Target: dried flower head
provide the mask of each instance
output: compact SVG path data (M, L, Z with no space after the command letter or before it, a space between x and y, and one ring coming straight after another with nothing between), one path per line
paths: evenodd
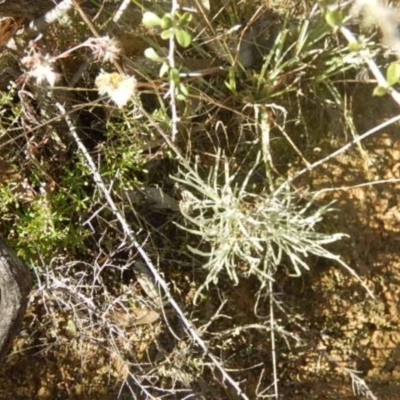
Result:
M137 82L135 77L117 73L109 73L101 72L97 77L95 81L98 91L100 95L107 95L120 107L125 106L129 100L136 94Z
M34 54L24 57L21 61L24 66L28 69L28 75L35 78L38 84L42 84L43 82L47 82L50 86L54 86L60 76L54 70L53 65L54 61L49 54L44 55L36 52Z
M108 36L93 38L88 39L84 44L92 50L94 58L98 61L106 62L109 61L111 62L116 61L121 51L120 43L115 39Z

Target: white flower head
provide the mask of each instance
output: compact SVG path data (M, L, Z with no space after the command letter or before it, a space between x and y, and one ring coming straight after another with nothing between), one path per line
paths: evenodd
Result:
M124 74L115 73L109 73L101 72L97 77L95 81L98 91L100 95L107 95L116 103L119 108L124 107L131 98L134 97L137 92L137 80L132 76L128 76Z
M28 75L36 79L37 83L40 84L47 82L50 86L54 86L57 81L60 75L54 71L53 65L54 61L49 54L43 55L39 53L34 53L33 55L24 57L21 61L28 69Z
M121 51L120 43L115 39L108 36L103 37L91 38L86 41L85 44L87 46L92 50L94 57L97 61L101 60L103 62L111 61L110 62L116 61Z

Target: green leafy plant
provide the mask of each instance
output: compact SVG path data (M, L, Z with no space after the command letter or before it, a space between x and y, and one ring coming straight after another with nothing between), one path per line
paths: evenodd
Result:
M182 13L176 12L173 14L167 13L160 17L156 14L152 12L144 12L142 23L147 27L152 28L156 27L161 29L160 37L164 40L172 39L176 40L181 47L186 48L190 46L192 42L192 37L187 28L192 19L192 15L186 12ZM159 75L161 77L167 75L173 87L175 99L185 101L189 93L186 85L180 81L179 69L175 67L175 63L170 57L160 56L154 48L147 48L144 53L146 57L153 61L161 64Z
M161 28L160 37L165 40L170 38L174 36L179 44L181 46L185 48L190 46L192 39L191 34L186 30L187 26L192 19L192 14L185 12L181 14L179 13L174 13L174 15L167 13L160 17L156 14L148 11L144 13L142 21L145 26L150 27L157 27Z

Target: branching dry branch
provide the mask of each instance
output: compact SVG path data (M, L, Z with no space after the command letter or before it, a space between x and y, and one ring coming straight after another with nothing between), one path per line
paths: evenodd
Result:
M174 79L171 74L171 78L169 82L169 92L165 95L170 97L171 111L171 138L172 142L175 142L178 131L178 125L179 119L177 110L176 95L176 91L177 87ZM175 42L175 35L171 35L169 42L169 47L168 60L169 66L173 71L176 67L175 58L176 43ZM178 0L172 0L171 9L171 17L173 21L176 16L176 12L179 8Z
M96 185L103 194L111 210L118 220L128 241L135 247L145 263L162 289L168 301L179 316L184 325L194 341L200 346L206 355L218 369L221 373L223 377L236 391L239 397L245 400L249 399L232 377L227 372L223 366L209 350L205 342L202 340L192 322L188 320L180 307L173 297L166 282L162 277L141 245L138 242L133 231L126 220L121 213L118 208L100 175L95 164L86 148L81 140L71 119L68 115L65 109L60 103L56 103L57 107L67 123L71 134L77 145L80 151L84 157L91 172Z

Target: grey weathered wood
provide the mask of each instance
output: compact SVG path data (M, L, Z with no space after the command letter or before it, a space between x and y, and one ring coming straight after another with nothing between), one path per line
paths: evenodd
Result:
M11 346L13 340L19 331L20 327L27 305L30 291L32 287L32 279L29 271L25 264L19 259L13 249L0 238L0 361L5 357Z

